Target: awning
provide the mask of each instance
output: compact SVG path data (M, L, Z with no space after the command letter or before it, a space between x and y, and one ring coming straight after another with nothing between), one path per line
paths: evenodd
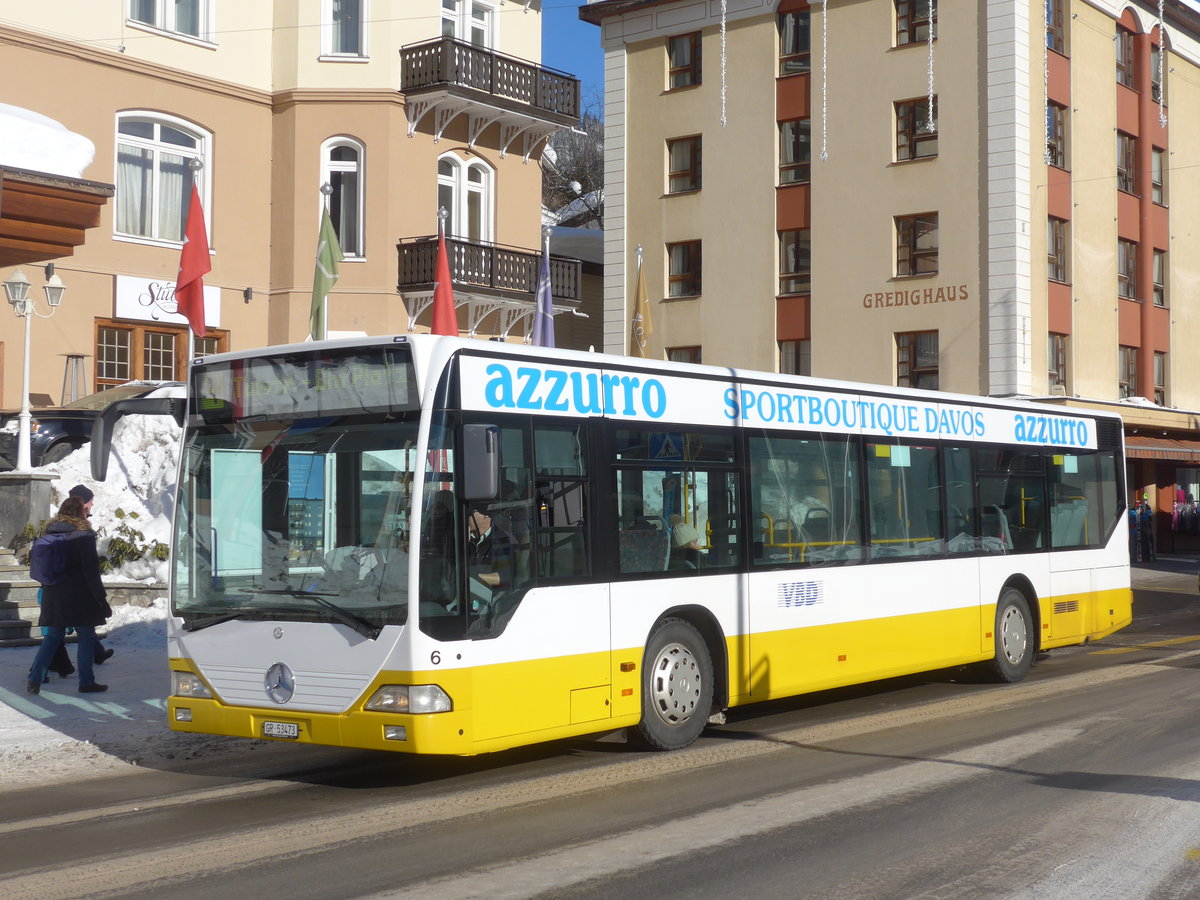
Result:
M1154 459L1165 461L1200 464L1200 440L1188 440L1131 435L1125 438L1127 458Z

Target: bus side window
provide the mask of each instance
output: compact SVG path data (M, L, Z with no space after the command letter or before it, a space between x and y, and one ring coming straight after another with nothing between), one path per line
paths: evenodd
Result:
M589 508L588 485L588 424L550 425L536 424L534 430L536 488L533 550L538 581L581 578L590 575L592 570L586 532Z

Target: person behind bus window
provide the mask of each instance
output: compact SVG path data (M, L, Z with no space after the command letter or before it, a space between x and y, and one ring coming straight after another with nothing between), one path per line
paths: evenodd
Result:
M699 531L679 514L671 514L669 520L671 524L671 543L670 564L672 568L699 568L701 547Z
M494 520L486 506L477 504L472 507L468 520L467 564L469 574L494 590L506 590L512 587L517 544L515 539L499 520Z

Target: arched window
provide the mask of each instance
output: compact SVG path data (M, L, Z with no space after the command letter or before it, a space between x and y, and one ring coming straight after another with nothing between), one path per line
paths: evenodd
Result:
M446 230L448 235L475 242L489 242L493 240L493 213L494 177L492 169L481 161L465 162L453 154L445 154L438 160L438 203L448 211Z
M194 125L177 118L146 112L123 112L117 116L117 154L115 212L117 234L163 241L182 242L186 215L193 183L197 183L205 212L211 226L211 183L207 163L211 156L211 136ZM209 226L210 245L213 232Z
M344 256L348 258L365 258L363 210L364 204L364 176L365 148L362 143L352 138L342 136L329 139L322 146L322 183L328 183L333 189L329 197L329 207L331 218L338 235Z

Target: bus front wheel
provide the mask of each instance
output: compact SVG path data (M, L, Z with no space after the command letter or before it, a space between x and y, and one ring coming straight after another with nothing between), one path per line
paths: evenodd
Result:
M645 650L642 680L642 717L637 729L638 737L645 746L658 750L677 750L688 746L696 740L704 729L711 709L713 693L713 670L710 653L702 636L691 624L680 619L665 619L652 634Z
M1009 587L1002 592L997 605L994 633L995 656L991 663L990 673L996 681L1012 683L1022 680L1031 668L1035 652L1036 635L1028 602L1023 593L1015 588Z

